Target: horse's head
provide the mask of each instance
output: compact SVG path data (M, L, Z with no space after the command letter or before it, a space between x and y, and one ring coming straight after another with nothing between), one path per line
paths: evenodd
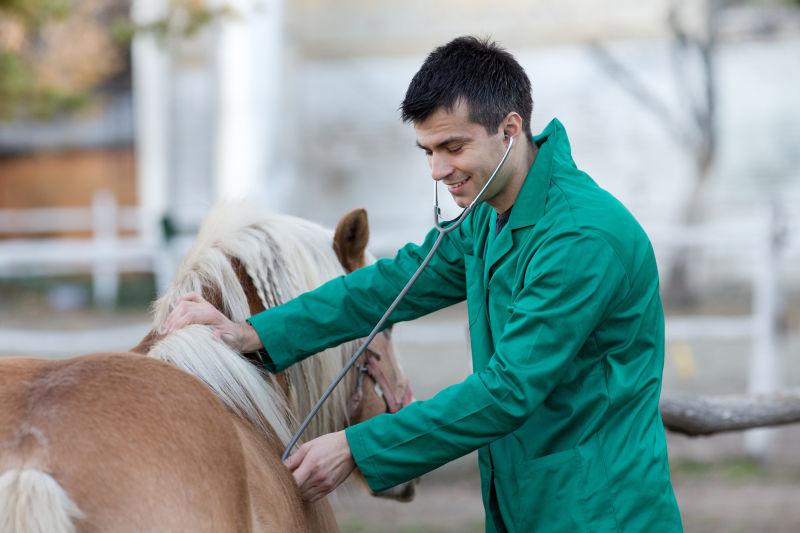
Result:
M251 209L246 205L223 205L207 217L192 249L182 264L170 289L155 304L155 327L132 351L165 359L204 380L219 394L224 388L214 386L218 376L207 376L193 363L200 355L192 349L176 358L157 330L182 294L195 291L233 320L239 321L313 288L344 271L351 272L372 261L366 250L369 233L366 212L362 209L352 211L339 220L332 244L329 233L312 223L281 215L264 215L260 209ZM386 329L374 339L361 359L335 391L309 426L305 439L341 429L345 424L354 424L384 413L394 413L412 400L408 381L398 363L391 338L391 329ZM242 354L256 365L241 367L241 357L229 353L225 359L232 365L228 385L254 372L270 382L264 386L278 390L285 399L285 408L298 420L305 416L324 388L358 346L351 342L305 360L274 376L261 371L255 354ZM409 501L414 495L414 481L376 495ZM268 398L253 409L242 408L229 398L228 402L236 412L269 411L264 406ZM256 395L250 380L251 391L237 397L244 398ZM222 357L211 353L215 348L209 344L207 358ZM203 332L196 330L191 333L198 342Z
M410 384L399 364L391 337L391 328L387 328L375 337L356 365L357 379L348 406L348 417L352 425L385 413L393 413L414 400ZM366 210L357 209L345 215L338 223L334 237L334 249L340 262L346 271L350 272L367 265L366 247L369 237L369 231ZM376 496L405 501L409 501L414 498L416 479L383 492L371 494Z

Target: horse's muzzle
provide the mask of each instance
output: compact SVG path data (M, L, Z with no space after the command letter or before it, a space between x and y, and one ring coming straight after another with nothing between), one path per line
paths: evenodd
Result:
M374 492L373 495L377 497L390 499L402 502L408 502L414 499L416 491L416 485L419 480L418 478L395 486L385 491L379 492Z

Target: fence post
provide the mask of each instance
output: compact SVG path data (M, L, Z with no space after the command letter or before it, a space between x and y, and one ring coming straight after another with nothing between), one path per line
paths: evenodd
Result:
M156 244L153 250L153 272L156 292L159 297L163 295L169 287L170 282L176 270L174 257L174 253L169 243L162 240Z
M780 378L781 367L776 340L776 330L778 307L777 283L779 262L778 257L781 231L777 207L773 201L769 208L764 238L756 249L756 259L753 280L753 341L749 369L748 394L759 394L776 392L781 387ZM767 455L775 430L771 429L755 429L745 432L745 450L751 456L762 459Z
M171 140L171 127L169 100L171 92L170 79L170 57L165 43L152 31L137 31L131 45L132 63L133 100L136 126L136 177L140 222L140 234L144 241L155 246L161 241L160 219L168 210L168 193ZM137 26L146 27L167 16L169 5L168 0L132 0L131 5L131 18Z
M116 201L112 193L106 189L95 192L92 203L92 225L94 249L93 274L93 295L95 303L103 307L111 307L116 303L119 283L117 260L115 255L118 237L118 213Z

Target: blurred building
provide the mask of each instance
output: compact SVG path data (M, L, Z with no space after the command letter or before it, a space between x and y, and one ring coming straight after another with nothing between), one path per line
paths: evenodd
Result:
M96 190L110 191L120 204L133 206L136 202L134 127L129 63L125 47L116 44L108 29L111 20L125 13L126 3L120 0L84 0L69 4L69 9L63 12L51 4L24 4L8 3L0 8L0 77L0 209L81 207L90 205ZM13 232L0 224L0 237L13 236Z
M131 93L127 91L109 97L107 102L91 112L75 116L62 116L45 121L23 120L0 124L0 208L17 209L51 207L81 207L90 205L95 193L100 190L111 191L120 205L132 206L136 204L136 186L134 134ZM15 234L0 227L0 237L11 237ZM76 233L55 230L42 233L69 235Z
M464 33L492 37L513 52L530 74L534 88L533 130L539 131L556 116L569 130L577 163L626 204L647 227L680 222L681 210L693 191L697 162L691 147L696 118L693 111L705 88L700 54L676 55L676 26L688 39L708 39L706 1L563 0L511 1L501 5L475 1L409 2L402 4L361 0L319 1L239 0L228 2L137 0L132 2L133 21L146 29L166 20L165 31L138 31L132 46L132 93L110 101L106 110L94 116L55 121L52 125L0 125L0 149L17 154L33 154L44 142L73 135L81 150L101 146L114 167L103 167L104 179L87 179L71 159L61 171L72 192L110 186L124 204L134 199L141 208L143 233L150 241L160 240L165 215L180 229L195 229L211 204L221 197L251 196L266 206L332 225L351 207L368 207L378 253L389 253L403 242L420 239L430 225L431 182L425 160L415 149L413 127L400 123L398 109L409 80L432 48ZM796 8L759 2L754 6L730 6L717 12L718 44L713 57L716 153L703 194L703 218L746 215L766 205L800 196L798 175L800 124L793 93L800 81L797 57L800 29ZM0 171L5 206L23 200L22 187L10 183L46 181L49 174L30 159L28 170ZM660 116L634 92L624 74L630 74L662 111ZM622 74L603 62L599 49L624 68ZM204 20L190 32L180 31L195 20ZM131 161L131 138L136 149L135 162Z
M664 17L667 0L644 2L510 2L500 10L485 2L412 2L399 7L389 2L348 1L332 3L305 1L283 3L241 0L225 4L236 15L221 17L193 36L159 44L152 35L140 35L134 45L135 85L138 105L139 191L144 207L153 213L167 210L180 226L194 226L212 201L220 196L255 195L268 207L288 210L332 225L343 211L355 205L367 205L378 190L392 191L394 211L386 212L376 203L375 221L385 232L406 214L395 207L416 204L422 190L429 191L424 169L408 148L410 129L397 121L397 109L407 82L428 50L460 34L490 35L515 51L605 38L659 38L667 33ZM166 0L139 0L134 3L134 19L144 24L168 13ZM408 233L389 238L385 246L418 236L429 222L415 217ZM691 27L697 26L698 10L694 7L683 12ZM412 183L410 176L423 175Z

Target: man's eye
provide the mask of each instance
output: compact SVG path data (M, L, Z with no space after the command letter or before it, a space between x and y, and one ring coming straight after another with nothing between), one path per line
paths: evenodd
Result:
M463 145L455 145L457 146L452 146L448 147L448 152L451 153L457 153L461 151L463 147Z

